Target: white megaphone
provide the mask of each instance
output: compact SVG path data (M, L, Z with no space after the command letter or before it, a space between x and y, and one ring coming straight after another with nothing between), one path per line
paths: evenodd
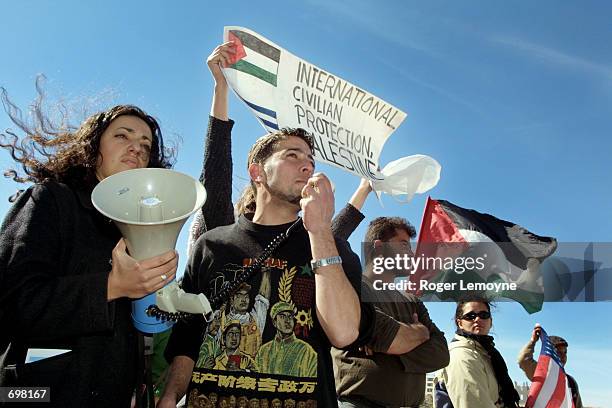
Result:
M180 230L188 218L202 207L206 199L206 191L200 182L187 175L169 169L144 168L124 171L104 179L95 187L91 195L92 203L98 211L115 222L126 242L130 255L137 260L141 260L156 256L175 248ZM208 314L211 310L209 302L203 293L198 295L186 293L173 281L163 288L132 303L132 317L135 327L140 331L146 333L157 333L169 329L175 322L163 319L151 313L151 307L155 306L165 312L172 313L182 312Z

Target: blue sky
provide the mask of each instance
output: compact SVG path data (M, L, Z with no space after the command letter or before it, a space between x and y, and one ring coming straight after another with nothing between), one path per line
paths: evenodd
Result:
M119 103L134 103L160 119L166 137L182 138L176 169L197 176L201 168L202 147L213 84L204 62L207 55L222 39L223 25L240 25L258 32L298 56L374 93L409 114L406 120L388 141L381 156L381 164L415 153L431 155L442 164L442 179L430 195L516 222L539 234L557 237L560 242L609 242L612 228L611 171L612 95L611 4L596 1L472 2L468 5L450 2L422 2L320 1L256 3L235 1L224 7L208 1L108 1L103 2L41 1L3 2L3 29L0 83L19 106L26 106L33 98L36 74L45 73L50 99L62 98L76 106L89 106L93 110ZM528 338L533 323L540 322L550 333L565 336L570 343L568 371L576 377L587 405L608 406L612 393L602 380L612 364L610 316L612 304L546 304L542 312L530 316L514 303L502 303L494 315L495 336L515 380L524 380L514 361L519 348ZM246 182L245 161L248 146L264 131L252 116L232 95L229 108L234 121L234 193L238 192ZM401 205L385 196L382 206L371 197L364 208L365 216L400 215L419 225L426 196L417 196L411 203ZM335 181L339 209L359 182L351 175L321 166ZM453 304L429 304L432 317L450 335ZM8 197L17 188L13 182L1 180L0 196ZM350 239L358 250L366 223ZM11 163L7 154L0 154L0 167L7 168ZM1 114L0 129L11 127L5 115ZM0 199L0 213L4 214L10 204ZM179 242L179 250L184 254L184 235Z

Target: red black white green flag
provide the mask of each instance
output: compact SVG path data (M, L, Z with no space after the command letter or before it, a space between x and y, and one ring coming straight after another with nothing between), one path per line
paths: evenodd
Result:
M437 182L440 170L440 165L431 158L419 157L406 164L400 159L395 171L380 165L379 160L383 146L388 138L406 118L406 114L391 104L332 73L310 63L248 28L236 26L225 26L224 31L224 41L233 43L234 51L227 67L222 70L229 86L248 107L267 131L272 132L280 128L302 128L313 134L313 154L315 159L368 179L380 181L377 190L396 195L404 194L408 197L416 192L421 193L434 186ZM419 177L401 178L396 183L392 177L402 176L409 163L411 171L415 168Z
M418 238L416 257L452 259L451 268L444 267L422 268L411 278L412 282L424 279L434 283L449 283L446 288L453 288L436 294L439 298L454 299L460 297L462 288L472 288L491 297L502 297L516 300L531 314L541 309L544 298L543 282L539 269L540 263L549 256L553 254L557 247L557 239L537 235L514 223L497 218L491 215L460 207L447 201L428 198ZM471 267L466 269L467 259L471 259ZM487 288L483 292L478 288ZM456 261L462 259L461 263Z
M245 31L235 29L229 31L228 37L230 41L234 42L237 51L233 60L229 68L237 70L252 76L273 86L277 86L277 77L281 51L273 45Z
M235 44L236 52L231 61L228 69L233 70L242 80L253 84L257 88L261 87L265 89L270 86L275 89L278 84L278 71L281 54L281 50L274 45L244 30L236 29L228 30L227 39ZM248 106L267 131L272 132L279 129L276 110L269 103L265 104L250 95L236 94Z

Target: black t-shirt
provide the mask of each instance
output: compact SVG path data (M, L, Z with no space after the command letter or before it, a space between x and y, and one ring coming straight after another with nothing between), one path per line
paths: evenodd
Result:
M215 313L214 319L208 326L200 316L175 325L166 352L166 358L171 359L178 354L188 356L196 362L188 394L191 406L212 398L217 400L266 399L269 406L291 406L284 401L293 399L295 406L336 407L336 398L329 342L317 319L315 307L315 277L310 267L311 253L308 235L300 222L292 231L288 239L264 263L262 270L240 287L225 305ZM188 292L206 294L209 298L216 294L228 283L234 281L244 266L250 264L274 238L289 228L293 223L275 226L258 225L241 216L235 224L217 228L206 233L197 241L183 280L183 287ZM337 240L336 245L343 260L343 269L355 290L359 293L361 274L360 261L345 240ZM371 313L362 311L362 327L373 327ZM362 329L359 342L366 341L370 334Z

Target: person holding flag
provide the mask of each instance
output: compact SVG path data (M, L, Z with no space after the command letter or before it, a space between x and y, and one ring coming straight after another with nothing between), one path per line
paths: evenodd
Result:
M542 401L544 397L537 396L542 393L541 389L548 379L553 370L558 373L553 379L558 381L560 377L567 377L567 385L563 390L569 387L572 399L564 405L553 405L556 407L571 407L571 401L575 408L581 408L583 407L577 383L573 377L566 373L564 368L567 361L567 352L568 344L566 340L558 336L547 336L540 325L536 324L532 332L530 341L523 347L518 356L518 362L519 366L524 372L529 380L533 382L529 395L534 394L534 400ZM540 361L536 362L533 358L535 345L539 339L545 335L550 344L547 348L554 348L555 353L560 367L554 367L554 359L551 363L550 358L546 356L545 351L547 347L543 340L542 346L543 350L540 355L539 360L542 360L542 366L546 365L546 372L544 366L539 370ZM543 372L544 376L535 374L539 371ZM535 407L539 405L532 405Z

